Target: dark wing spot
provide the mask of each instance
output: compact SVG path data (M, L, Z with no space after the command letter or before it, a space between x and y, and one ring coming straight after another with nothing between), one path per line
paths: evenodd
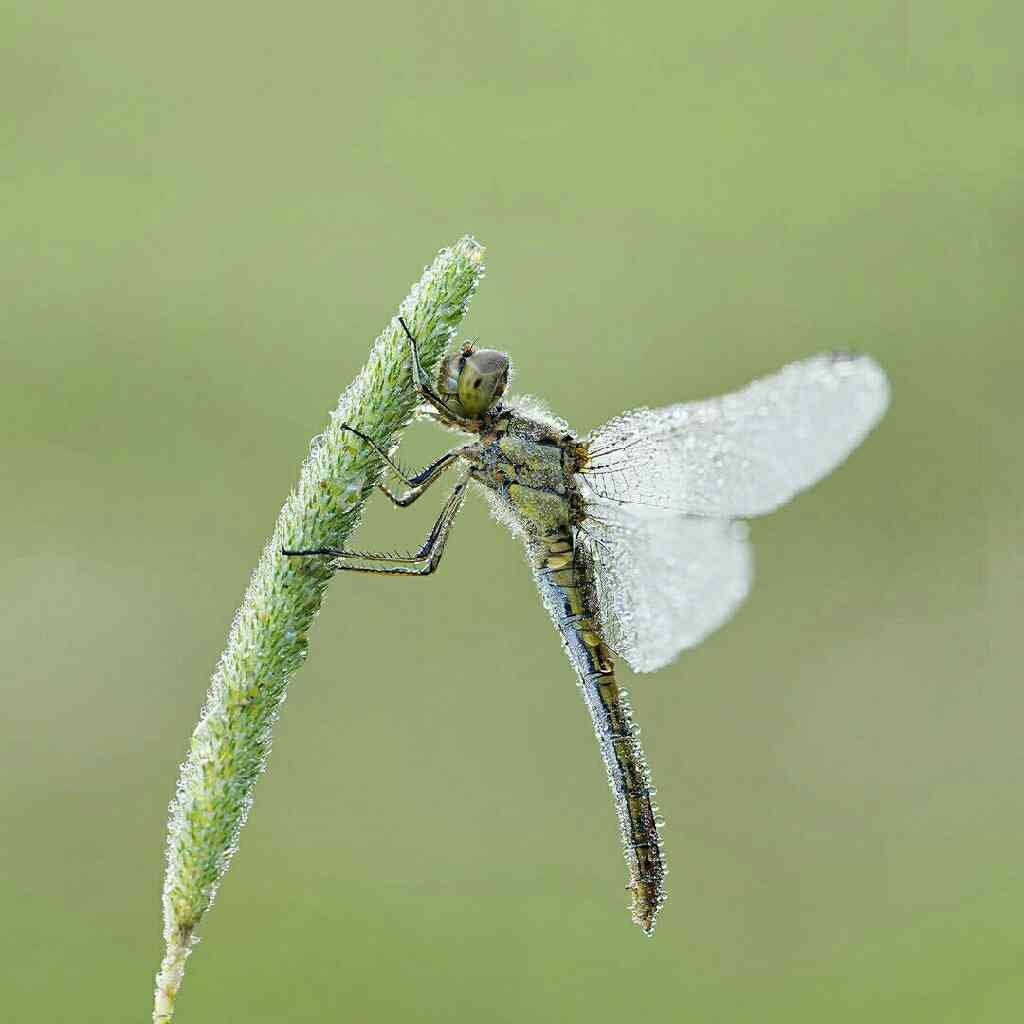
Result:
M474 383L473 385L474 389L479 388L481 385L481 379L478 378Z

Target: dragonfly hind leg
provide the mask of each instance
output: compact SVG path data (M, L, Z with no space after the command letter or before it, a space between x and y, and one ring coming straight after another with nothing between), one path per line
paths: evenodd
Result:
M392 553L361 552L328 547L302 550L281 549L284 556L297 556L324 557L330 560L332 569L336 571L352 571L399 576L426 576L436 571L442 557L452 523L463 502L468 481L464 478L454 489L424 542L416 552L403 556ZM345 559L352 559L358 562L382 562L390 565L374 566L347 563Z

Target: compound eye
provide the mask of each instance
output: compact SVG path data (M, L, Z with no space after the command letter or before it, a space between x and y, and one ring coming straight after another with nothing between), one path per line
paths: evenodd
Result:
M504 392L507 383L509 364L508 356L495 350L479 349L472 353L463 366L458 379L458 398L461 405L471 417L480 415L492 406Z

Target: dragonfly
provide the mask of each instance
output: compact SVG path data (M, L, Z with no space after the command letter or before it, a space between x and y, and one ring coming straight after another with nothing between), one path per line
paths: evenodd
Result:
M617 684L614 659L618 655L636 672L657 671L726 622L745 598L752 583L752 556L745 520L772 512L834 470L864 440L888 408L889 388L884 371L870 356L827 352L790 364L736 392L716 398L624 413L581 439L534 398L506 398L511 366L508 354L468 343L442 364L435 381L422 368L414 334L401 316L422 415L475 439L446 452L417 473L407 473L379 443L352 426L345 427L373 448L406 489L398 494L383 483L378 486L397 507L409 507L452 467L462 467L459 478L421 548L404 556L328 547L282 551L284 555L327 559L330 569L406 577L428 576L436 571L470 483L481 486L497 518L522 539L537 585L567 653L592 721L614 800L628 872L632 919L650 936L665 896L666 863L652 779L627 694Z

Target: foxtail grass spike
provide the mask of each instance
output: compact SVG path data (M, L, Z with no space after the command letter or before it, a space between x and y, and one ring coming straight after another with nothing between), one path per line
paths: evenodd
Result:
M168 824L167 866L163 897L165 953L156 982L153 1021L162 1024L171 1021L187 958L196 940L196 931L228 867L253 800L254 786L267 763L273 726L289 680L306 655L308 631L319 609L332 570L324 559L284 557L280 551L341 546L359 521L362 508L382 474L381 456L342 424L355 427L390 451L419 404L412 383L408 343L396 315L377 339L364 368L342 396L323 434L314 439L295 488L286 501L233 622L180 774ZM421 362L433 374L448 348L484 272L482 246L468 236L438 254L398 309L417 339Z

